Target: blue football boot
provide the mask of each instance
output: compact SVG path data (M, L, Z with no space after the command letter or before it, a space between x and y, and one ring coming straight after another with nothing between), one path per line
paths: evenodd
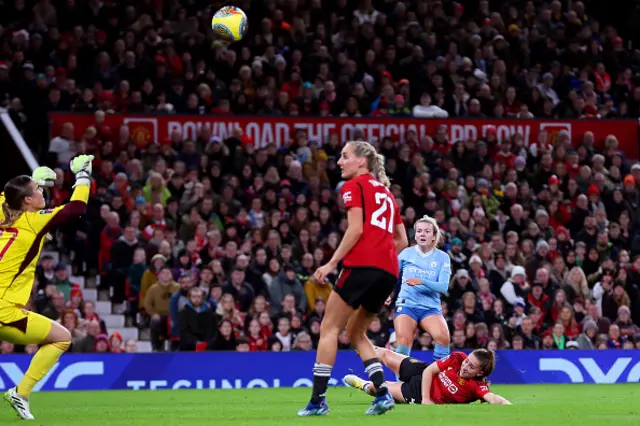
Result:
M323 398L319 404L315 404L310 401L305 408L298 411L298 416L322 416L327 414L330 410L325 398Z
M379 415L383 414L388 411L392 410L395 406L395 402L393 398L388 391L385 395L376 397L372 403L372 404L367 410L365 414L368 415Z

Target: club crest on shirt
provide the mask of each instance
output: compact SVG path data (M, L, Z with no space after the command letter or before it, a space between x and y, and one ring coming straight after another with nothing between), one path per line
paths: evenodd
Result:
M437 265L437 261L432 261L430 266L432 267L430 268L435 268Z
M343 202L346 203L353 201L352 200L352 195L351 191L348 191L343 194Z
M463 386L463 385L467 384L466 383L465 379L461 378L458 378L458 383Z

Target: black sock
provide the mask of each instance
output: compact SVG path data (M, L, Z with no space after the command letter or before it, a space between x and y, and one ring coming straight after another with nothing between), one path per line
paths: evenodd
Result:
M319 404L324 398L327 390L328 384L331 374L332 366L324 364L318 363L314 363L313 373L314 377L312 394L311 401L314 404Z
M377 358L373 358L368 360L364 361L365 370L369 376L376 390L376 396L381 396L385 395L388 391L385 383L384 374L382 366Z

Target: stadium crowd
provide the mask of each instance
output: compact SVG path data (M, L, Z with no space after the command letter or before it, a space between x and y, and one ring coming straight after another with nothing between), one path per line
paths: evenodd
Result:
M292 141L257 148L239 128L225 141L204 129L196 140L186 140L178 133L140 149L125 127L75 129L69 123L50 144L41 133L47 112L154 113L357 116L610 118L640 116L639 57L629 52L614 28L602 26L580 2L505 1L458 1L277 1L237 3L249 14L250 32L244 41L228 47L212 38L208 19L221 2L187 1L30 1L20 0L3 4L9 24L1 30L0 94L29 143L55 166L59 177L49 196L57 206L71 195L67 161L79 152L96 154L93 193L86 216L66 229L58 248L73 252L74 272L100 275L100 286L110 289L113 303L127 302L127 320L151 331L153 349L266 351L314 350L330 285L309 278L335 251L347 222L337 193L342 181L336 163L343 142L336 134L317 142L300 131ZM492 128L482 140L449 140L443 128L420 140L410 133L402 144L387 137L378 143L410 236L413 222L426 213L436 218L445 234L444 248L451 256L455 273L442 308L449 323L454 349L486 347L504 349L640 348L640 239L636 220L640 206L640 165L628 161L614 136L598 142L588 131L573 147L566 132L552 144L543 131L529 147L520 135L500 142ZM109 332L81 291L69 281L67 266L44 256L39 269L34 307L73 331L75 352L135 351L135 344ZM395 345L390 311L370 326L369 337L379 346ZM432 349L432 338L426 332L416 336L415 349ZM350 348L345 332L339 338L340 349ZM1 344L0 354L14 351L10 344Z

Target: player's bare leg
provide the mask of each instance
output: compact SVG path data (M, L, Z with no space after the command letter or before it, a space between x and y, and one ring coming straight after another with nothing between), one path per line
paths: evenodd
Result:
M349 386L361 390L366 393L372 396L376 396L376 390L372 382L363 379L357 376L353 375L348 375L343 378L343 381ZM403 403L405 402L403 395L401 390L402 382L390 382L388 381L384 383L388 387L389 392L396 402Z
M431 315L422 319L420 324L423 330L427 331L432 337L436 343L433 354L433 361L439 360L449 355L450 353L450 334L447 323L442 315Z
M398 346L396 352L406 356L410 355L411 349L418 324L411 316L402 314L404 315L399 315L393 320Z
M50 329L42 345L33 358L28 369L19 385L10 389L5 393L4 398L12 407L21 418L27 420L33 420L34 418L30 411L29 398L32 391L35 386L49 371L58 360L61 355L68 350L71 343L71 334L66 328L55 322L51 321ZM40 328L50 326L43 322L45 318L35 314L30 314L29 324L32 329ZM29 335L22 336L17 339L22 344L33 343Z
M400 366L402 362L407 356L400 354L385 348L379 347L375 347L376 355L383 365L388 368L397 376L399 376Z
M395 405L384 380L384 373L380 361L376 356L375 348L366 335L366 331L376 314L372 313L361 307L360 307L349 320L347 326L347 334L351 342L363 361L366 371L370 378L376 393L376 397L371 406L365 414L376 415L382 414L392 409Z
M314 382L311 400L307 406L297 413L301 416L311 416L327 414L329 410L325 400L325 396L332 369L336 359L338 344L338 335L344 328L354 311L337 293L332 292L329 297L325 311L325 315L321 323L320 336L314 368Z

